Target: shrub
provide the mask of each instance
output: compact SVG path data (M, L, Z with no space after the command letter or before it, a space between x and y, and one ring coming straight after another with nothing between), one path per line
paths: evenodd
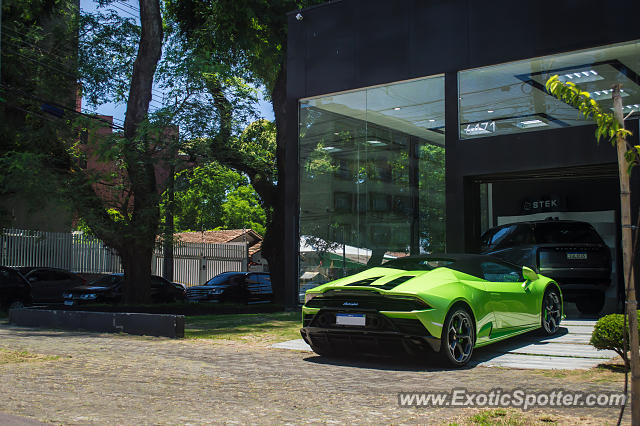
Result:
M595 326L590 342L596 349L605 349L612 350L619 354L623 359L628 368L629 362L627 356L623 348L623 340L624 316L621 314L611 314L603 317L598 320ZM628 341L628 323L626 332ZM640 330L640 320L639 322L639 332Z

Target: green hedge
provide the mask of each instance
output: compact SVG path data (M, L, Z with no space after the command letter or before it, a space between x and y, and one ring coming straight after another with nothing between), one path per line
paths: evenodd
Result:
M595 326L590 342L595 348L612 350L618 353L628 366L627 354L624 352L623 345L623 340L624 316L621 314L611 314L603 317L598 320ZM627 325L627 342L628 340L628 323ZM640 331L640 320L639 322L639 333ZM640 311L638 311L639 316L640 318Z

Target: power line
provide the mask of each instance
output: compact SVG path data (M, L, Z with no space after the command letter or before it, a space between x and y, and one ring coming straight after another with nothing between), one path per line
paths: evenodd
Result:
M41 61L22 54L18 52L13 49L16 45L13 43L11 43L12 47L10 50L12 53L30 61L48 68L54 71L56 71L72 78L75 80L79 79L79 75L72 73L72 71L68 69L62 69ZM149 103L150 108L152 105L158 109L164 107L164 106L161 102L153 100L153 96ZM46 58L50 61L52 59ZM153 95L153 88L152 93Z
M33 41L33 36L17 31L14 29L10 28L4 23L3 26L16 34L20 35L26 38L31 38ZM79 49L79 47L69 46L59 43L57 47L67 47L66 51L72 53L76 53ZM38 53L44 56L54 56L59 59L62 59L58 53L53 53L54 49L49 52L43 51ZM152 93L157 96L164 98L166 93L161 92L156 89L152 88ZM20 39L20 41L29 45L37 49L42 49L38 46L25 40ZM78 40L79 45L89 45L89 43ZM159 104L163 106L162 102L155 101ZM70 72L72 70L66 70Z

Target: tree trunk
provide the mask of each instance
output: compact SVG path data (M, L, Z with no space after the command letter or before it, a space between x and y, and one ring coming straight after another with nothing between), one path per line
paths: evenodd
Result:
M153 252L153 246L149 247L132 246L121 252L121 258L125 272L124 289L123 287L124 301L127 304L147 304L151 302L151 279L151 264Z
M628 316L631 370L631 399L632 425L640 425L640 349L638 331L637 305L633 271L632 235L631 218L629 174L628 166L625 158L626 148L626 139L619 135L616 142L617 147L620 187L621 212L623 269L626 293L626 311ZM624 127L624 122L622 110L622 102L620 94L620 85L615 85L613 93L614 109L614 114L619 123Z
M163 277L172 282L174 278L174 272L173 268L174 264L174 253L173 249L174 245L174 201L175 196L174 192L175 186L175 180L174 176L175 172L175 167L172 162L170 166L167 189L168 197L168 201L165 208L165 224L164 231L163 252L164 256L163 261Z
M126 168L133 199L133 207L125 238L128 243L121 252L125 273L125 303L150 303L150 285L151 263L159 221L159 197L157 193L154 164L150 157L155 154L151 149L148 135L139 133L140 125L147 119L154 75L161 56L163 38L162 19L159 0L140 0L141 35L137 55L134 63L124 125L124 138L126 142L125 155Z

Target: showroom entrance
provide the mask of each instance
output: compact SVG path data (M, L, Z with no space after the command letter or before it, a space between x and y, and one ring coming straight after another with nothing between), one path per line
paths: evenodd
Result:
M616 311L622 283L619 277L621 255L617 243L619 239L619 192L617 164L605 164L604 165L535 171L529 171L507 174L476 176L468 178L467 189L474 192L468 199L475 201L468 212L468 219L473 223L468 223L470 241L466 245L476 251L487 250L487 241L481 241L481 236L491 230L504 225L546 220L551 222L567 220L585 222L589 223L609 249L610 259L610 285L606 291L604 311ZM561 255L567 257L590 256L589 263L597 254L589 253L564 245L569 252ZM574 263L586 265L586 260L574 259ZM562 238L561 232L568 235L570 231L562 230L557 235ZM532 263L541 261L539 252L536 260L531 259ZM550 239L547 243L561 243ZM596 277L596 271L587 275ZM555 268L546 268L549 272ZM560 282L562 278L554 277Z

